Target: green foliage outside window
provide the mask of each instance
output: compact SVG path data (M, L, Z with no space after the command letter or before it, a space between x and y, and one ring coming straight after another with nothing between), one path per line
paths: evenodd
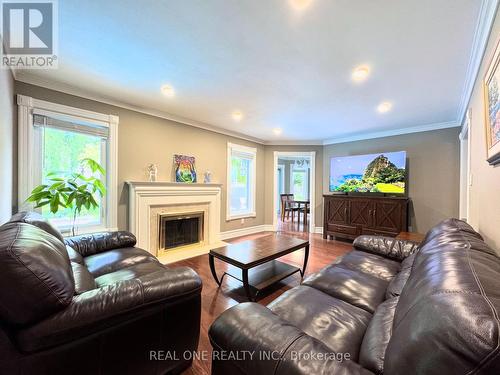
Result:
M86 158L80 161L80 172L60 175L54 172L47 173L46 179L49 183L43 184L36 187L27 199L28 202L35 202L36 208L49 207L51 213L55 214L62 209L70 209L73 213L73 217L72 234L75 235L75 225L77 216L81 213L83 209L89 210L98 208L99 204L97 200L97 196L103 197L106 192L105 183L99 178L105 175L105 171L101 165L92 159Z
M237 157L232 157L231 160L232 181L237 184L246 186L248 181L249 160Z

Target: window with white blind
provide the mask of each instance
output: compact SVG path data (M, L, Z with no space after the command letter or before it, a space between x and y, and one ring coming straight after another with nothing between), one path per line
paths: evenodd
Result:
M19 112L19 209L33 209L24 201L36 185L49 183L47 175L52 172L59 176L80 172L80 163L82 159L89 158L95 160L105 168L107 174L102 179L106 186L106 195L98 200L99 207L87 209L83 208L76 220L77 233L86 233L104 230L115 230L117 202L116 186L117 174L117 127L118 120L117 116L106 115L38 100L23 96L18 96ZM73 211L69 208L61 209L55 214L51 213L47 205L38 209L54 225L65 234L73 225Z
M256 149L236 144L228 143L227 178L227 210L226 219L230 220L256 216L255 200L256 188Z

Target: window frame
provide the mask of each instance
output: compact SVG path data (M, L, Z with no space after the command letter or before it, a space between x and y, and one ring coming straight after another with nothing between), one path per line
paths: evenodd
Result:
M256 183L257 177L256 173L257 155L257 150L258 149L228 142L227 145L227 184L226 193L227 197L226 202L226 221L248 218L256 218ZM250 190L249 195L251 200L250 211L240 214L231 214L231 177L232 165L231 161L233 154L235 152L248 156L251 161L250 174L250 181L249 186Z
M25 201L35 186L42 182L42 159L41 138L33 125L33 116L34 112L65 118L77 122L95 124L109 129L109 137L107 141L106 164L106 183L107 191L104 204L105 211L104 220L101 225L79 227L78 234L83 234L104 231L117 231L117 210L118 202L117 198L118 186L118 128L119 120L118 116L99 113L49 102L22 95L17 95L18 115L18 210L35 210L33 204ZM59 228L64 236L70 234L69 228Z

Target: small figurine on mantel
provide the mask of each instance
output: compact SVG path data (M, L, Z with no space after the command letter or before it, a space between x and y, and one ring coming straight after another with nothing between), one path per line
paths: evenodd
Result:
M207 184L211 183L212 179L212 173L210 171L206 171L204 174L204 183Z
M157 166L154 164L149 164L147 168L149 182L156 182L157 178Z

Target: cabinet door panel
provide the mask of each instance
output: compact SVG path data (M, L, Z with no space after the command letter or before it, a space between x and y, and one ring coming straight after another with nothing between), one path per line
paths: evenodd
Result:
M330 198L327 203L328 204L327 211L327 224L348 224L348 211L349 201L346 199L340 199Z
M372 212L373 220L373 228L397 233L402 230L403 214L404 214L403 205L397 201L383 200L378 201L374 202L374 211Z
M352 200L351 199L350 208L350 224L354 225L358 225L362 227L368 227L372 226L372 220L373 204L372 200L368 199L357 198Z

